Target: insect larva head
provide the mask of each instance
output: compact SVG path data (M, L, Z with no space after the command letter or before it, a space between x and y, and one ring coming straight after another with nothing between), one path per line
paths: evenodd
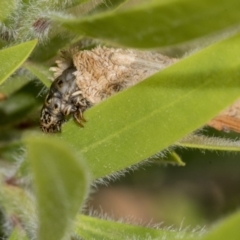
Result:
M72 98L72 94L77 92L79 94L76 90L76 78L74 74L76 67L70 67L62 72L60 76L55 79L51 86L43 107L41 111L40 121L40 125L43 132L57 132L61 131L61 126L64 121L66 116L78 110L74 104L71 99Z
M43 132L48 132L48 133L60 132L61 130L61 126L64 121L65 121L64 117L62 113L54 114L49 108L44 105L41 111L40 122L40 126Z

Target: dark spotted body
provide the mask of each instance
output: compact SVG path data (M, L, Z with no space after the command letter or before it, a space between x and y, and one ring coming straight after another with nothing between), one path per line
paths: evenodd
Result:
M86 109L90 107L91 105L82 95L81 91L78 87L76 83L76 79L74 73L77 68L71 67L65 70L64 70L62 74L54 80L51 86L48 94L46 97L45 102L41 111L40 121L40 125L43 132L60 132L62 123L66 122L66 117L71 114L72 114L75 120L82 126L82 121L85 121L83 117L83 113Z

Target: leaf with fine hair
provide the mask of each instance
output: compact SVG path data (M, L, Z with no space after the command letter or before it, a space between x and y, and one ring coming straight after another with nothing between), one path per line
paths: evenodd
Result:
M73 220L82 205L88 191L89 181L89 172L86 167L81 158L77 158L73 150L70 146L59 139L48 136L28 136L25 140L28 151L28 160L30 163L34 177L39 220L39 224L38 239L51 240L58 240L68 235L73 223Z
M159 229L155 229L147 227L132 225L125 223L121 223L108 220L100 219L88 216L78 215L77 220L75 226L75 231L77 234L85 239L102 239L109 240L113 239L115 240L130 239L134 239L143 240L147 239L151 240L156 239L164 239L168 240L179 239L189 239L190 235L189 233L183 231L181 232L176 231Z
M18 2L14 0L1 0L0 3L0 21L2 22L7 18L8 18L11 13L17 8Z
M240 150L240 141L238 140L233 140L228 138L212 137L196 134L190 134L185 137L179 141L176 145L182 147L197 149L209 150L216 151L220 151L239 152Z

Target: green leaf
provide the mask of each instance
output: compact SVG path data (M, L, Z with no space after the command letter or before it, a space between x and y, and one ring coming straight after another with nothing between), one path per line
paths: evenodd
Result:
M165 164L169 164L181 166L185 166L185 164L182 160L181 158L176 152L172 151L168 151L166 152L165 152L159 154L155 154L157 155L150 158L151 159L156 160L156 162L159 162Z
M62 138L76 147L87 160L90 167L93 173L96 178L101 177L137 163L168 147L189 133L195 130L203 125L215 116L221 110L239 98L240 74L240 61L239 57L240 47L240 34L229 39L213 45L193 55L182 60L168 68L150 77L137 85L110 98L85 112L85 117L87 121L84 128L80 128L73 122L64 125L63 129Z
M168 240L175 239L188 239L189 233L170 230L168 231L166 230L149 228L138 226L131 225L126 223L122 223L105 220L82 215L78 215L76 224L75 225L75 229L76 233L85 239L98 239L111 240L133 239L144 240L149 239L149 240L153 239L157 240L158 239L164 239Z
M191 148L198 149L202 149L216 151L220 151L239 152L240 150L240 141L238 140L234 140L227 138L211 137L202 135L194 134L190 134L182 139L177 143L175 144L178 146Z
M185 164L182 160L180 156L170 148L165 151L160 152L150 157L149 159L152 163L153 160L155 163L160 163L164 165L170 164L173 165L181 166L185 166Z
M39 217L39 226L38 239L51 240L57 240L62 239L73 223L73 219L76 215L87 193L89 181L89 173L81 159L76 157L71 147L59 139L48 136L34 137L28 136L26 139L28 150L28 159L31 165L34 178Z
M0 21L3 21L16 9L17 5L17 1L13 0L1 0L0 3Z
M0 73L0 84L10 76L16 69L20 67L30 54L36 45L37 44L37 40L31 40L33 41L26 42L0 51L0 60L1 64Z
M214 229L207 234L206 235L205 237L201 238L201 240L224 240L228 239L235 240L239 240L240 238L239 224L240 222L240 213L239 211L237 212L223 221L217 225L216 225Z
M228 0L198 0L192 1L180 0L162 1L154 0L137 6L133 8L126 8L125 10L108 12L102 14L90 16L85 18L81 17L72 19L53 17L55 20L60 22L66 28L78 34L96 38L119 44L136 48L151 48L167 46L181 43L223 30L236 25L240 23L240 16L239 11L240 5L240 1L236 0L232 0L230 5Z

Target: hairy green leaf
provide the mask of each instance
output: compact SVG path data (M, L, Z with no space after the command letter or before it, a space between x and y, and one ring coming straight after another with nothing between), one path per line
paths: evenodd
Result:
M13 0L1 0L0 3L0 21L3 21L16 9L17 5L17 1Z
M0 84L10 76L16 69L20 67L30 54L36 45L37 44L37 40L31 40L33 41L26 42L0 51L0 60L1 64L0 73Z
M150 158L157 161L155 162L160 162L164 164L169 164L181 166L185 166L185 163L183 162L181 158L176 152L172 151L167 151L166 153L164 152L159 154L155 154L157 155Z
M167 46L181 43L223 30L230 27L240 24L240 17L239 13L240 3L238 0L232 0L230 5L228 0L200 0L190 1L182 0L160 1L155 0L146 2L137 6L120 11L107 12L102 14L90 16L85 18L81 17L72 19L67 18L53 17L58 21L66 28L78 34L88 36L131 47L138 48L153 48Z
M179 141L176 145L183 147L185 147L197 149L202 149L216 151L220 151L239 152L240 150L240 141L238 140L234 140L226 138L212 137L196 134L190 134Z
M86 112L85 117L88 121L83 128L78 127L74 122L70 122L63 127L62 137L77 148L84 156L87 160L95 177L101 177L137 163L164 149L173 144L187 134L195 130L203 125L216 115L221 110L232 103L239 97L240 75L240 61L239 57L240 47L240 34L229 39L213 45L193 55L182 60L168 68L150 77L146 80L135 86L112 97Z
M28 159L30 162L34 176L36 195L38 207L39 219L39 223L38 240L58 240L65 236L73 222L72 222L85 198L88 189L89 179L89 173L85 166L80 158L77 158L71 148L59 139L48 136L34 137L28 136L26 139L28 150Z
M85 239L103 239L107 240L113 239L115 240L130 239L146 240L147 239L151 240L155 239L164 239L168 240L177 239L188 239L189 233L183 232L174 231L170 231L159 229L148 228L140 226L136 226L125 223L114 222L109 220L104 220L82 215L79 215L77 219L76 225L75 229L76 233Z

